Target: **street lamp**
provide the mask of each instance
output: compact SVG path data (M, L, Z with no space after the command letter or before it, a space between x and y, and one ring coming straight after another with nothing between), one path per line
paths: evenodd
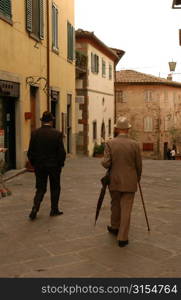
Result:
M169 65L170 72L175 72L176 64L176 62L172 62L174 61L168 63Z

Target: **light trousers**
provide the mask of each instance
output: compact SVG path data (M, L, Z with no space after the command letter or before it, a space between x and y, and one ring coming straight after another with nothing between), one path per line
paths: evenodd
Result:
M111 204L111 224L112 228L117 229L119 229L117 237L117 240L128 240L129 229L130 225L131 214L135 193L133 192L126 192L114 191L110 191L111 199L112 199Z

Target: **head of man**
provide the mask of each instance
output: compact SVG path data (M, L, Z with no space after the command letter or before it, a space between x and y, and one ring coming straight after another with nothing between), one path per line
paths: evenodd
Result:
M40 120L42 121L42 124L48 124L52 126L53 126L53 122L55 118L54 117L52 113L48 111L44 111L46 112L43 112L42 117Z
M128 121L126 117L122 116L118 118L116 123L114 127L115 131L114 129L115 136L116 136L122 133L124 134L128 134L130 127L131 129L131 125Z

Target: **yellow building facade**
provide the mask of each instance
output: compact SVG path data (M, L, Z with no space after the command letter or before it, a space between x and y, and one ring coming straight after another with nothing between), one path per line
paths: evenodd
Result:
M0 3L0 34L1 38L0 49L0 147L7 147L8 151L6 155L6 160L8 169L16 168L17 169L24 167L27 159L26 155L30 137L31 131L40 126L40 118L43 111L49 110L55 115L56 119L54 126L63 132L65 147L68 153L75 154L75 71L74 48L74 0L28 0L24 1L14 0L2 0Z

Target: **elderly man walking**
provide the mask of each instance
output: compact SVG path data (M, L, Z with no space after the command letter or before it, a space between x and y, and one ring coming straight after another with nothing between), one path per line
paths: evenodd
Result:
M51 207L50 216L57 216L63 214L63 212L59 210L58 206L61 187L60 184L60 178L61 172L66 156L66 154L63 143L63 137L61 132L53 128L53 123L54 119L53 115L49 111L45 111L42 116L41 120L42 122L42 126L34 131L32 133L27 154L30 162L35 169L36 185L36 191L34 199L33 204L32 210L29 216L31 220L35 219L39 210L42 201L47 189L47 182L49 177L50 185L51 203Z
M142 166L142 161L140 149L138 143L134 140L128 137L129 130L131 127L126 117L119 117L115 126L115 133L116 137L108 141L105 145L104 157L101 163L105 168L110 170L110 181L109 188L112 201L111 202L111 226L107 226L108 231L113 234L117 235L118 245L122 247L126 246L129 242L128 238L130 223L131 214L135 193L137 190L137 183L141 180Z

